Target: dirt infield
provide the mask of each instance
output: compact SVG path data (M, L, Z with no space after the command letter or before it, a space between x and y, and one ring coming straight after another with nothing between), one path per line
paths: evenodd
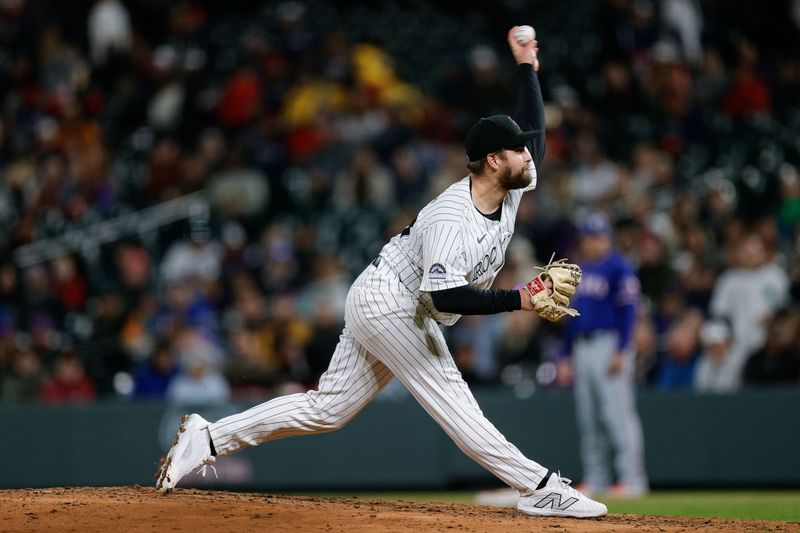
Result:
M181 489L167 496L159 495L152 487L127 487L26 489L0 490L0 528L4 531L191 531L195 533L207 531L322 531L328 533L362 531L372 532L435 531L506 532L525 531L592 532L599 531L674 532L691 530L714 531L760 531L800 532L800 524L783 522L621 515L612 515L600 520L552 519L526 517L511 509L462 504L371 500L356 498L328 498Z

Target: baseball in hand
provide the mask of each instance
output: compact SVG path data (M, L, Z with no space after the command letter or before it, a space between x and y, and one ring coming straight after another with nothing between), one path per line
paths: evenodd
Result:
M514 33L514 36L518 44L525 46L531 41L535 39L535 31L533 27L528 25L522 25L517 27Z

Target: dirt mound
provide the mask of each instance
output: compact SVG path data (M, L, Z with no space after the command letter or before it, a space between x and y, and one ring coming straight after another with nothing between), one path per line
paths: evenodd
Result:
M167 496L160 495L152 487L127 487L26 489L0 490L0 521L3 531L129 531L210 531L321 531L325 532L444 531L498 532L531 531L591 532L596 531L676 532L690 529L707 530L800 532L800 524L783 522L621 515L612 515L599 520L551 519L526 517L511 509L462 504L372 500L357 498L328 498L181 489Z

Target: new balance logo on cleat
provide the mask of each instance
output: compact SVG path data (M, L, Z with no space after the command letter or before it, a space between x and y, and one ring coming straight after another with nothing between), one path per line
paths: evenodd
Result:
M592 500L570 486L571 480L563 478L557 473L552 473L548 476L546 485L520 497L516 508L523 513L530 516L556 516L582 518L594 518L603 516L607 514L607 509L604 504Z
M563 510L567 509L579 500L574 497L569 498L565 501L562 501L562 494L551 492L534 504L534 507L542 509L547 508L552 509Z

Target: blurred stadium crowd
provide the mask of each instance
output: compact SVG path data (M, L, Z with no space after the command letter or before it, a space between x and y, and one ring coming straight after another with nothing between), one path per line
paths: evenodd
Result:
M313 387L338 339L349 282L431 197L467 172L461 141L469 125L482 115L510 111L513 65L504 37L512 24L532 23L538 30L549 144L537 191L525 196L505 268L495 285L509 288L526 279L551 255L575 257L577 219L589 208L604 209L615 222L615 243L636 266L644 293L635 338L641 387L724 392L755 384L800 383L800 46L800 1L759 2L709 0L503 1L492 3L379 2L143 0L3 0L0 5L0 394L3 401L74 402L104 397L161 398L187 403L253 399ZM556 374L561 328L520 312L463 319L445 334L466 379L473 384L504 383L524 391L570 386Z

